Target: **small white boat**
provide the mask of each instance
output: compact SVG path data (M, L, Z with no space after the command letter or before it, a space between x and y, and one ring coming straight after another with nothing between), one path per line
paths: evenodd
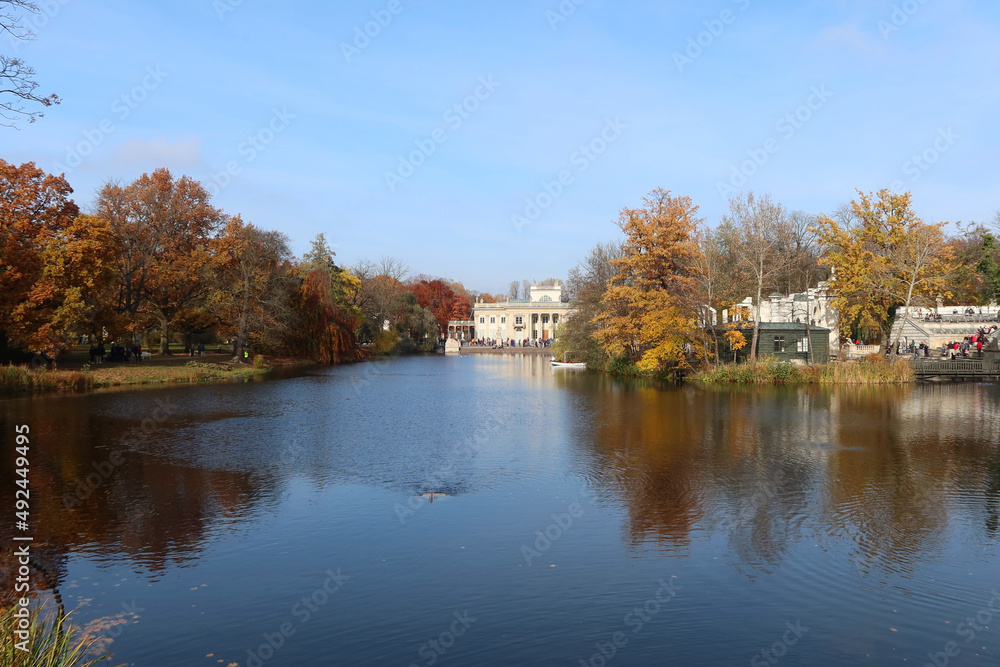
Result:
M569 362L565 361L565 356L563 361L558 361L553 357L550 361L551 365L556 368L572 368L585 369L587 366L586 362Z

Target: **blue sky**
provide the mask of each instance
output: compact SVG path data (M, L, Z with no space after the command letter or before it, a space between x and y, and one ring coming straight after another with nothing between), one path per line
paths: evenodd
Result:
M790 209L829 213L860 190L912 189L918 214L928 221L987 221L1000 206L1000 6L995 0L638 2L527 0L492 3L385 0L265 3L258 0L87 1L38 0L34 43L0 42L0 53L22 56L35 68L44 93L56 92L65 100L35 124L0 132L0 158L65 173L84 208L107 179L129 181L162 165L210 184L221 207L263 227L282 230L301 254L314 234L325 231L343 264L388 255L404 260L414 271L459 279L471 289L504 291L509 280L561 277L597 242L617 237L616 214L657 186L690 196L712 224L726 212L726 194L742 189L769 192Z

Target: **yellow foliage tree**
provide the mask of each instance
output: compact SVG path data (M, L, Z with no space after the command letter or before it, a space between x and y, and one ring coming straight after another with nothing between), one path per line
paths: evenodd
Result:
M883 343L889 334L890 312L896 306L907 308L918 298L946 291L945 277L952 271L950 250L944 241L942 230L944 223L928 226L912 211L912 193L895 194L886 188L874 193L861 193L851 204L842 221L822 216L817 221L818 238L826 250L821 262L833 268L830 284L834 297L832 305L838 310L842 332L877 335Z
M605 294L594 320L596 327L595 338L607 354L614 356L627 355L641 370L652 371L687 365L687 354L695 344L697 314L689 299L696 285L690 267L698 251L693 236L700 219L696 217L698 209L687 196L675 196L660 187L647 195L641 208L625 208L620 211L618 224L625 235L622 257L611 262L617 272Z

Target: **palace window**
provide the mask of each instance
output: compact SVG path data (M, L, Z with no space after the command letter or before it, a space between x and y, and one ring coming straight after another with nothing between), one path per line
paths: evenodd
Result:
M505 324L506 322L506 317L501 317L501 324Z
M773 349L774 353L778 354L785 353L785 338L782 336L777 336L774 338Z
M552 298L548 295L544 295L539 298L540 303L541 302L551 302Z
M480 324L484 324L485 322L485 317L480 317L479 320Z
M490 317L490 324L495 324L496 318L494 317Z
M519 325L523 325L523 316L515 316L515 324Z
M558 322L558 314L553 314L552 316L552 320L553 324L559 323Z

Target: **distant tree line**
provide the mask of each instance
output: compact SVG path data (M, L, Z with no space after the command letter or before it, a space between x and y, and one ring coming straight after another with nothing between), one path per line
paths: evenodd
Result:
M169 343L177 338L189 347L194 337L209 334L229 342L235 359L242 359L244 350L289 353L331 362L360 358L370 349L360 343L377 341L389 352L402 342L417 348L445 334L448 320L470 318L473 295L458 283L424 275L407 280L408 269L398 260L365 261L350 269L339 266L323 234L318 235L302 258L294 257L285 234L260 228L214 206L204 185L186 176L176 178L164 168L125 184L109 182L100 189L88 213L81 212L64 177L47 174L31 163L15 166L0 159L0 351L7 361L39 352L55 359L78 344L84 335L94 341L141 342L148 350L153 340L159 353L170 354Z

